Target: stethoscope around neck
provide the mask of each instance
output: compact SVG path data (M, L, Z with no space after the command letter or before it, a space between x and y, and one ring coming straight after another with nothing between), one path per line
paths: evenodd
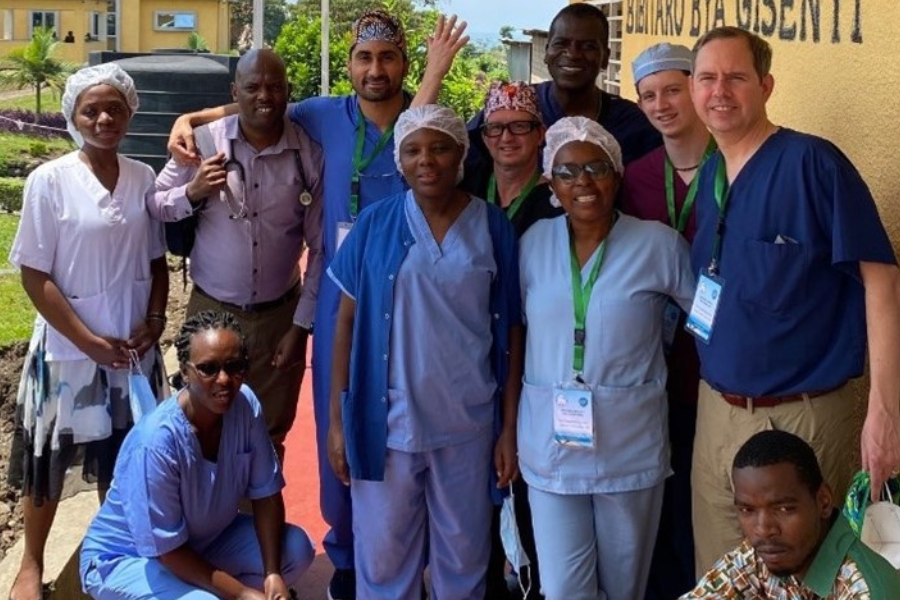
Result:
M230 139L228 157L223 166L226 172L226 177L229 172L236 172L241 185L241 196L237 211L235 211L230 195L226 193L222 195L222 201L226 204L229 211L229 219L238 220L247 218L248 214L246 202L247 194L247 186L245 170L242 164L234 158L234 139ZM299 149L293 149L297 170L300 178L302 191L298 198L299 203L305 207L311 205L313 199L308 186L300 155Z

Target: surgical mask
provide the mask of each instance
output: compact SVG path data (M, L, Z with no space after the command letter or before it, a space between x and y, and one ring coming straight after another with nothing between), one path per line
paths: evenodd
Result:
M523 593L523 597L527 598L531 588L530 560L522 547L515 512L515 498L512 485L509 485L509 494L503 501L501 509L500 532L502 544L508 561L516 572L519 586ZM528 581L527 589L522 583L522 574L524 568Z

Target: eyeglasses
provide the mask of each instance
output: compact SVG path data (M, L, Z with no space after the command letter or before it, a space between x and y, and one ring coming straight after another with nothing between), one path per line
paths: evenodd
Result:
M578 180L583 172L588 174L589 177L595 181L605 179L615 172L613 165L606 161L602 160L595 161L581 165L571 163L567 163L554 166L551 171L552 176L561 182L569 184L573 183Z
M247 372L249 368L249 361L245 358L237 358L228 360L223 363L213 362L196 363L187 362L186 364L190 366L203 378L209 379L217 376L223 371L230 377L235 377L244 376Z
M540 127L541 123L537 121L529 120L523 120L519 121L513 121L506 123L484 123L481 128L482 132L485 137L499 137L503 135L504 131L509 130L510 134L518 136L525 135Z

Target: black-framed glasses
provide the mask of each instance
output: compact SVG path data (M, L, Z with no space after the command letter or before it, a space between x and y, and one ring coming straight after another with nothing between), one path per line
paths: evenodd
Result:
M552 177L564 183L573 183L578 180L583 172L588 174L589 177L594 180L602 180L612 175L616 171L612 164L604 160L599 160L581 165L572 163L566 163L554 166L551 171Z
M521 120L519 121L513 121L505 123L498 122L492 123L484 123L481 128L482 132L485 137L498 137L502 136L504 131L508 130L513 135L521 136L529 133L540 127L541 123L533 120Z
M223 363L215 362L207 362L197 363L187 362L186 364L193 368L201 377L207 379L216 377L223 371L230 377L244 376L249 369L249 361L245 358L235 358L227 360Z

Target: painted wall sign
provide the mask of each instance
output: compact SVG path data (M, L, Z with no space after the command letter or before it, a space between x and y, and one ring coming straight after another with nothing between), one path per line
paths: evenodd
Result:
M737 26L765 37L791 42L819 42L863 44L861 0L625 0L625 26L627 34L644 34L671 37L689 36L698 37L713 28L726 25Z

